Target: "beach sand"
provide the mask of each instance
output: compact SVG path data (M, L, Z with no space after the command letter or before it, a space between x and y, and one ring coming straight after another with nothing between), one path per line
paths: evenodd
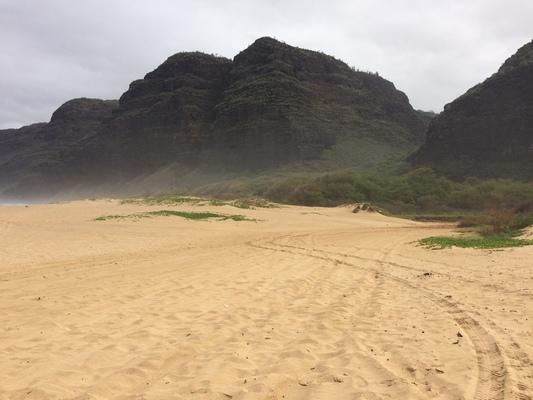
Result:
M532 399L533 387L533 246L499 251L464 249L430 250L416 245L417 239L452 232L450 225L412 222L369 213L352 214L348 208L315 208L293 207L247 210L224 206L154 207L101 200L23 207L0 207L0 399L493 399ZM101 215L125 214L165 208L245 215L258 221L193 221L175 217L95 221Z

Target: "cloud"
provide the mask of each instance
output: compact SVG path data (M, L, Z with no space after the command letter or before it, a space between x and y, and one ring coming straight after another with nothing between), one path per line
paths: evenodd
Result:
M416 108L439 110L470 87L488 77L519 47L533 38L533 3L529 0L449 0L445 2L414 0L344 0L316 1L202 0L192 1L150 0L79 1L65 0L0 0L0 34L2 49L0 56L0 128L13 127L38 121L46 121L57 107L70 98L81 97L118 98L132 80L137 79L156 67L170 55L180 51L198 50L232 57L260 36L273 36L290 44L321 51L335 56L360 69L377 71L406 93Z

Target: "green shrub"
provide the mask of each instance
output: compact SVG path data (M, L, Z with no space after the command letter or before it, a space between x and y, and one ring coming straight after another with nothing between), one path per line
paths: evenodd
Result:
M312 206L335 206L348 203L361 202L371 203L392 213L414 216L421 215L428 217L452 215L456 217L497 213L525 214L513 212L519 207L533 202L533 183L499 179L493 180L468 179L462 182L451 181L428 168L419 168L414 170L403 169L396 174L390 170L376 170L368 172L358 172L346 170L321 174L300 174L282 175L278 170L277 175L264 174L256 177L242 178L218 182L195 190L192 194L224 199L247 198L261 198L278 203ZM502 232L531 222L529 217L515 215L509 223L504 220L511 216L501 215L475 224L477 226L485 225L487 234ZM172 203L193 202L195 198L176 196ZM249 206L244 202L236 205Z
M419 243L424 246L433 249L441 249L453 247L487 249L518 247L533 245L533 240L518 239L506 236L493 236L484 238L448 237L431 237L419 240Z
M310 182L308 183L297 187L292 190L291 191L288 199L290 204L298 204L308 206L321 206L328 205L324 197L319 182Z
M461 219L458 227L472 227L477 229L482 236L487 237L504 234L511 235L515 235L519 234L521 230L533 224L533 214L520 214L505 209L503 210L491 210L485 214L468 216Z

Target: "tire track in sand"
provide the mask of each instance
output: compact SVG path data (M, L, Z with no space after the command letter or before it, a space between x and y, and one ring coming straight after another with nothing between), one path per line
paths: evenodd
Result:
M386 272L381 268L365 267L336 258L326 252L319 250L281 244L276 241L283 237L279 237L265 243L248 243L253 247L289 253L309 257L380 274L389 279L393 280L407 288L417 291L444 311L460 326L470 339L476 353L478 369L478 377L475 391L474 400L502 400L508 398L515 398L521 400L531 399L522 389L527 389L526 385L519 383L510 391L511 397L507 396L508 372L500 346L495 339L479 322L464 311L455 303L447 299L438 293L390 273ZM386 262L375 259L379 266L383 266Z
M528 394L533 386L533 363L527 354L515 340L503 328L499 326L492 320L488 320L487 323L491 330L498 333L499 337L498 341L484 328L483 328L497 345L498 349L507 365L506 368L508 373L506 389L510 393L506 398L514 398L520 400L532 400L531 394ZM364 261L369 261L376 262L382 266L387 266L415 272L424 272L425 270L412 267L392 262L386 260L394 250L394 247L380 251L381 256L380 260L351 254L320 250L315 247L311 248L281 244L272 239L271 244L307 252L315 252L327 256L336 256ZM401 278L396 275L388 273L380 272L386 276L397 281L401 280L411 286L416 288L421 291L430 292L436 297L434 302L446 302L445 307L452 307L459 308L458 304L452 302L444 295L416 284L406 279ZM531 297L530 293L523 293L518 291L504 290L500 290L507 293L525 297ZM466 283L470 284L477 283L473 280L464 278L460 276L454 276ZM438 274L450 277L453 275L439 272ZM478 325L482 325L478 321L469 316ZM364 250L361 248L354 248L358 250ZM487 285L480 284L483 288ZM308 234L300 236L310 236ZM280 236L278 240L283 239ZM291 237L292 240L297 237ZM358 268L362 267L352 265ZM512 379L513 383L509 383Z
M503 293L513 295L529 298L533 298L533 293L517 290L509 289L498 285L492 284L488 285L463 276L459 271L455 270L451 273L448 273L440 271L433 271L433 274L455 280L460 280L467 284L477 284L487 290L497 290ZM363 257L358 255L322 250L315 247L306 247L284 244L282 244L286 247L304 251L312 251L333 256L337 256L354 259L367 262L376 262L377 258ZM387 257L391 254L394 249L392 248L385 251L379 250L375 250L381 254L381 260L383 264L394 267L417 273L423 273L427 272L427 269L413 267L395 262L387 261ZM292 236L290 238L301 238L311 236L308 234ZM355 250L366 250L362 248L354 246L350 247ZM434 263L436 264L447 265L442 263ZM426 262L433 263L430 261L422 260ZM280 243L274 243L277 245L281 245ZM284 238L283 236L278 239Z

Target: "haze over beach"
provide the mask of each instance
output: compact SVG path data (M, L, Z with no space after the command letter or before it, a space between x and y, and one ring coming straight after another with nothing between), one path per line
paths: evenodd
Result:
M65 0L0 1L0 90L0 380L0 400L279 399L402 399L533 400L533 12L533 3L525 0L430 3L416 0L304 2L300 1L103 1L69 2Z

